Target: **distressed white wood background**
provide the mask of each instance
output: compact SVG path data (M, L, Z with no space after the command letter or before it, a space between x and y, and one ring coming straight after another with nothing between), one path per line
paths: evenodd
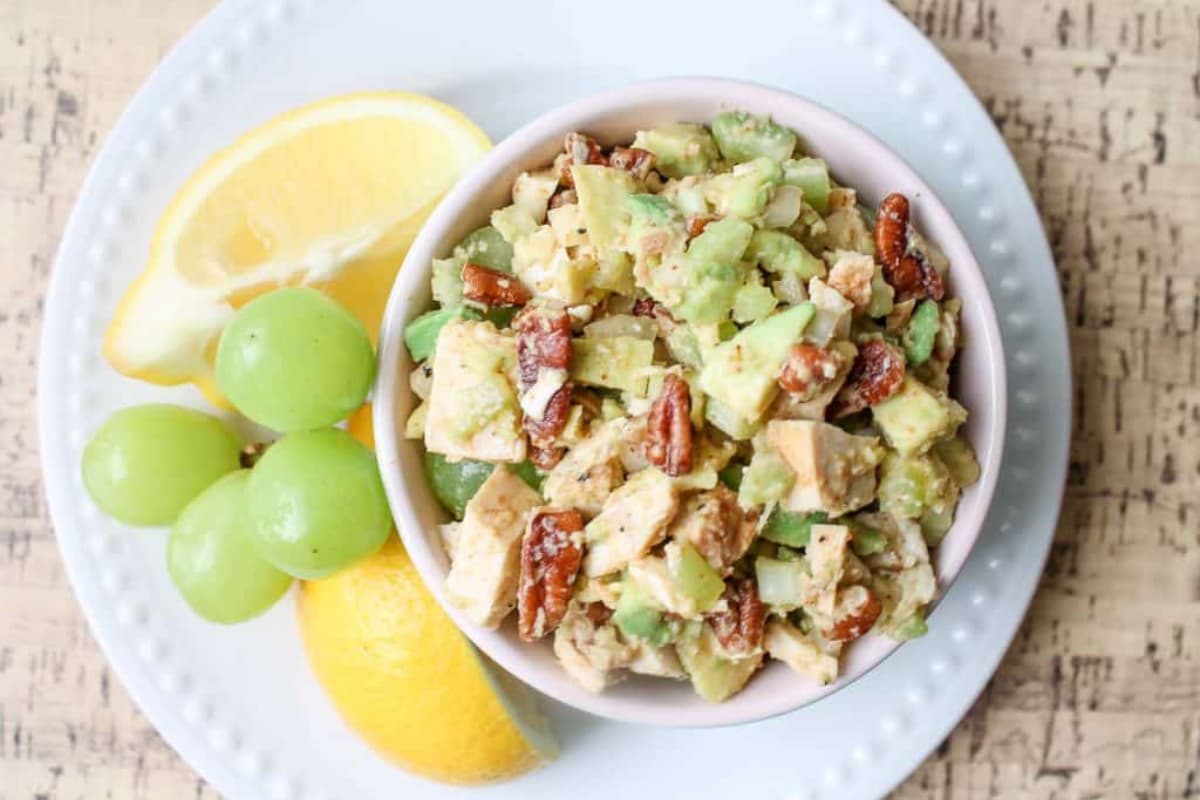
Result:
M994 680L956 731L896 794L902 798L1200 798L1200 387L1197 342L1200 312L1200 1L1176 0L899 0L898 5L947 55L985 102L1034 191L1057 259L1075 355L1076 420L1066 504L1047 571L1028 619ZM217 795L160 740L116 682L88 632L62 571L43 498L35 431L35 363L44 288L60 232L96 147L136 87L175 40L209 8L212 0L0 0L0 800L211 799Z

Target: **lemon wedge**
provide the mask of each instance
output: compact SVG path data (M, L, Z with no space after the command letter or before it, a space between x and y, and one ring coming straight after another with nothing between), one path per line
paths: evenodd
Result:
M438 200L491 145L486 135L460 112L431 98L403 92L368 92L335 97L285 113L243 136L200 168L173 198L157 227L145 269L125 295L105 335L104 352L110 363L122 374L160 384L196 383L214 402L223 402L212 378L215 343L234 310L264 291L284 285L312 285L330 294L358 316L373 336L377 333L390 286L411 241Z
M377 554L329 578L302 583L297 609L303 642L313 671L345 721L381 755L409 770L429 778L455 784L476 784L516 777L558 754L556 743L529 690L485 661L462 635L425 587L397 537L393 536ZM372 426L369 405L350 420L350 432L369 444Z
M502 686L500 674L478 655L426 589L398 539L393 536L377 554L329 578L303 583L298 598L298 617L305 648L314 673L346 723L383 757L419 775L449 783L470 785L512 778L534 768L557 753L547 723L538 715L529 690L509 679Z

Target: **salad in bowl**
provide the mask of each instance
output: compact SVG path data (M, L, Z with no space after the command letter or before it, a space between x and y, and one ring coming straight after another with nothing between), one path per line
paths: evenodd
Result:
M938 547L953 525L961 495L980 480L981 466L965 429L972 403L960 401L953 375L965 337L949 259L913 222L925 199L897 191L874 197L836 179L795 130L768 115L726 108L705 118L648 125L623 138L570 129L551 157L514 175L486 222L428 263L428 303L418 311L406 293L402 337L410 403L397 424L376 431L382 454L401 436L413 443L429 491L446 513L435 538L443 554L432 583L473 639L515 621L515 647L551 652L560 669L584 692L598 693L632 674L686 682L707 702L737 696L771 660L791 668L794 680L822 686L837 680L848 645L872 632L895 642L921 636L939 587Z

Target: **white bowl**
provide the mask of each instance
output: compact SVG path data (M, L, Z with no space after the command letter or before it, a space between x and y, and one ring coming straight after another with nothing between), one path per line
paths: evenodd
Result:
M1000 333L980 268L952 216L924 181L890 148L846 119L797 95L751 83L714 79L669 79L639 83L594 95L545 114L502 141L450 191L430 217L411 248L391 292L380 337L380 368L375 397L375 442L384 483L398 529L416 567L445 610L469 638L495 662L537 690L574 707L616 720L676 726L705 726L749 722L796 709L845 686L875 666L899 645L872 633L846 648L839 680L825 687L773 660L741 693L718 705L697 697L688 683L635 676L599 694L590 693L571 680L553 657L550 639L532 645L519 640L513 618L497 631L476 626L445 600L444 583L449 566L435 526L449 519L424 481L420 443L403 438L404 423L415 404L407 378L413 367L401 335L407 322L430 307L430 260L446 256L464 235L487 222L491 211L510 202L511 183L519 172L549 164L569 131L583 131L607 145L628 143L637 130L678 121L706 122L721 111L736 109L767 115L798 132L809 151L826 159L840 182L857 189L863 201L873 205L890 192L899 191L911 198L915 225L950 258L949 293L962 298L965 348L958 358L955 395L971 414L963 431L974 447L982 468L982 479L964 492L951 529L936 550L934 565L942 592L958 574L981 530L998 476L1005 423L1005 376ZM939 624L936 612L928 624Z

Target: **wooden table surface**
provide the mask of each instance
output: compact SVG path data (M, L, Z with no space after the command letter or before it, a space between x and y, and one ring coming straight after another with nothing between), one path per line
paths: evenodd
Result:
M953 62L984 102L1033 188L1056 257L1074 351L1075 415L1067 498L1050 559L1028 619L994 679L956 730L895 795L902 798L1200 798L1200 354L1200 2L1184 0L900 0L899 5ZM214 792L169 749L131 703L91 638L65 577L54 542L39 472L35 411L35 372L43 293L59 237L87 167L117 114L164 53L211 5L211 0L0 0L0 513L0 800L214 799Z

